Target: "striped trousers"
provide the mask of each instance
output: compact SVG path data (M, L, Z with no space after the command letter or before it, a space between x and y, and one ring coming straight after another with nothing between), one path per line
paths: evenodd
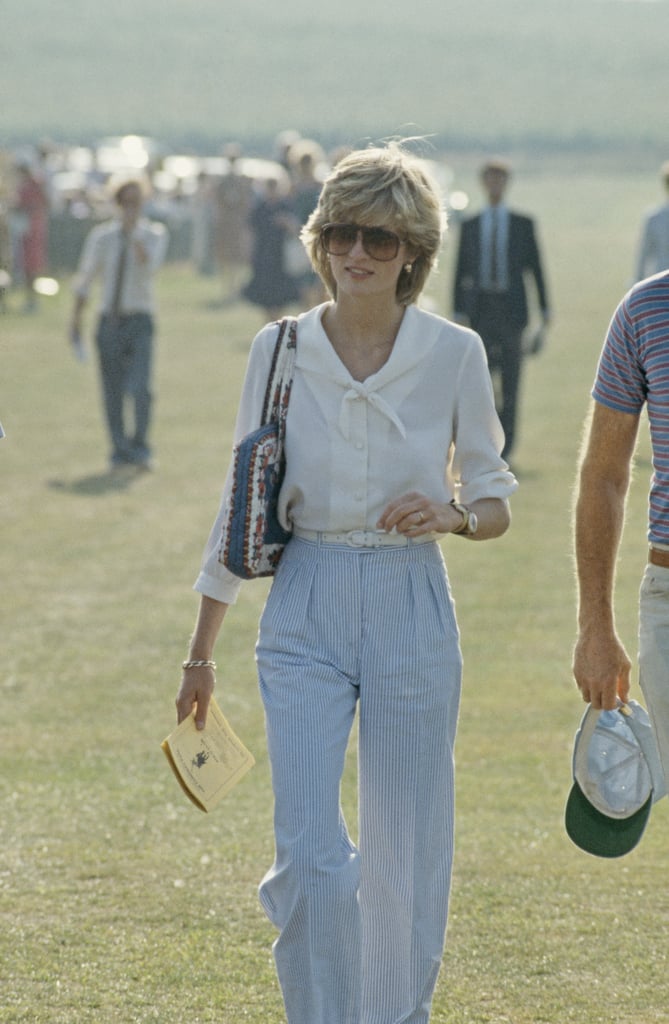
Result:
M260 902L279 932L273 951L289 1024L426 1024L442 955L447 917L453 850L454 787L453 754L461 684L459 636L442 553L435 542L366 550L293 538L285 551L261 619L257 650L258 675L264 705L275 802L275 861L260 885ZM340 806L340 788L346 749L357 709L359 717L358 781L359 821L357 846L351 839Z

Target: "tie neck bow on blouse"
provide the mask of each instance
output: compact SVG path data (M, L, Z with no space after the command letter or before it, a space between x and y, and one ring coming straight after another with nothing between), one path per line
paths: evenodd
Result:
M369 386L367 382L353 381L348 381L349 385L342 398L338 423L340 431L347 441L350 437L350 409L351 403L360 399L365 400L380 413L388 419L398 430L402 438L406 438L406 428L395 411L385 399L374 390L374 386Z

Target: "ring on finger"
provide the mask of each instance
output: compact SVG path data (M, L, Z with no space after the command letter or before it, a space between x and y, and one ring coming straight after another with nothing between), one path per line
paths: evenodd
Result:
M418 520L421 525L425 520L425 517L422 511L423 510L419 510L417 514L418 514Z

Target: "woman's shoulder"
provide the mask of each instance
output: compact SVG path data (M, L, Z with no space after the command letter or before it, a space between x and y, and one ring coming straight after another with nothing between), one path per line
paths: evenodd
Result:
M464 350L480 343L480 338L473 330L457 323L441 315L414 305L409 307L407 311L410 315L410 327L415 330L424 333L428 331L435 334L440 342L447 343L453 346L460 347Z
M253 338L250 346L247 367L247 375L253 375L258 373L266 375L270 366L277 336L278 323L267 323L259 330Z
M278 337L278 334L282 320L277 320L265 324L254 337L251 348L252 354L258 359L271 360ZM317 307L294 316L283 318L297 321L297 327L298 347L300 337L306 337L308 331L312 331L319 320L321 307Z

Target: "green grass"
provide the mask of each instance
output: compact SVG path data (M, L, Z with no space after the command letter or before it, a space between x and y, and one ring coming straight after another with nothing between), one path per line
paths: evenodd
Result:
M272 856L270 783L253 659L256 626L267 583L247 584L217 648L219 702L256 757L258 765L212 815L202 815L183 797L158 746L173 724L173 702L197 602L191 588L224 473L237 394L250 339L261 320L250 307L213 308L218 282L195 278L187 266L169 266L161 275L155 431L159 469L124 486L108 484L95 366L75 363L64 339L69 306L68 284L32 318L19 315L20 296L0 322L0 417L8 435L0 444L1 629L0 826L0 1024L238 1024L279 1024L284 1018L269 949L275 933L258 906L255 889ZM458 780L456 857L448 943L434 1005L434 1024L650 1024L669 1021L668 899L665 889L667 804L658 804L640 848L621 861L608 863L577 852L563 833L562 814L570 779L571 743L582 709L569 672L574 620L569 511L576 454L596 359L608 319L628 280L640 213L654 198L653 182L629 176L519 167L513 199L539 216L556 316L548 350L526 369L513 528L502 541L484 545L444 542L463 636L465 683L457 752ZM644 530L648 467L644 431L620 564L618 609L622 636L635 652L637 587L645 556ZM445 313L453 247L447 247L431 298ZM356 816L352 770L343 791L348 817ZM465 187L474 183L474 166L456 168Z

